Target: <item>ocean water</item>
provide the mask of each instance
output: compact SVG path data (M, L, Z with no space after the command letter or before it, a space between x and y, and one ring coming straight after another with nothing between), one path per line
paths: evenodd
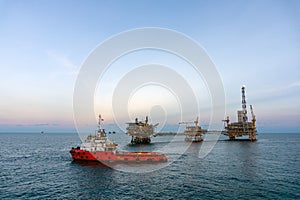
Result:
M71 147L80 144L80 140L77 134L49 133L42 134L34 133L0 133L0 199L300 199L300 134L259 134L257 142L227 141L222 136L210 153L204 158L198 158L198 153L202 143L194 143L174 162L156 171L147 173L128 173L102 166L73 163L69 151ZM153 145L133 147L125 145L131 140L127 137L120 137L116 134L114 139L122 138L120 149L129 150L157 149L161 146L166 145L169 137L157 137L153 139ZM186 143L178 139L176 144L178 148Z

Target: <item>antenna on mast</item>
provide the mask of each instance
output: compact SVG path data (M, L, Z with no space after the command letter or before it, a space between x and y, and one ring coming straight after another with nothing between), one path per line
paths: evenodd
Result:
M98 123L98 127L99 131L102 127L101 128L102 122L103 121L105 120L101 117L101 114L99 114Z
M199 125L198 124L198 119L199 119L197 115L195 122L194 120L195 126Z
M106 137L106 134L104 129L102 129L101 124L102 126L102 121L104 121L104 120L101 116L101 114L99 114L98 123L98 135L100 135L102 137Z
M98 121L98 129L100 129L101 125L101 114L99 114Z

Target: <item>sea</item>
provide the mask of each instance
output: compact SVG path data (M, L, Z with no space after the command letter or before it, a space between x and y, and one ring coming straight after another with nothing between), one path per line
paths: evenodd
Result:
M205 143L197 143L187 144L183 137L178 136L174 141L174 136L161 136L153 138L151 145L129 146L130 138L124 134L118 133L110 135L110 139L119 142L119 148L124 151L165 150L170 162L163 164L146 164L135 166L110 167L94 164L73 162L69 150L82 142L76 133L0 133L0 199L165 199L276 199L300 199L300 134L284 133L262 133L257 136L258 140L254 142L242 141L228 141L225 136L220 136L216 142L210 141L213 147L204 157L198 155ZM173 145L169 145L171 140Z

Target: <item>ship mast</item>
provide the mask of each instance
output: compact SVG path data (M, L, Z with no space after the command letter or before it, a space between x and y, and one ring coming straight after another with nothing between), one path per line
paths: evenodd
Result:
M103 123L101 123L103 120L101 116L101 114L99 114L98 123L98 130L101 130L101 124Z
M104 121L104 120L101 116L101 114L99 114L98 125L98 135L101 137L106 138L106 134L104 129L102 127L102 121Z
M195 126L197 126L199 121L198 122L198 118L199 120L198 115L195 121L194 120Z

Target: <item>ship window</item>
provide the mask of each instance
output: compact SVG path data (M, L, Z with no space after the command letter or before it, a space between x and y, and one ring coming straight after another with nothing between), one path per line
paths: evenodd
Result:
M86 159L88 159L88 156L86 156Z

